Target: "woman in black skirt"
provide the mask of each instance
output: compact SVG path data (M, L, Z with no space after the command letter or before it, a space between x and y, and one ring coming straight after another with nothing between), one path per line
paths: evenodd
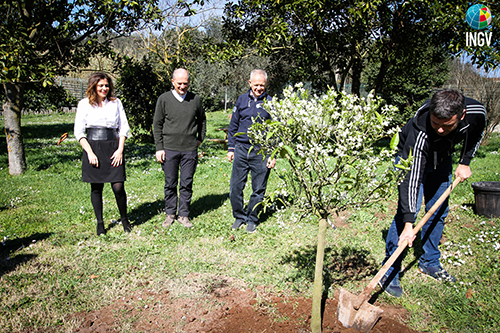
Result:
M74 131L75 136L83 148L82 165L82 180L91 184L91 200L97 220L97 235L106 234L103 219L103 209L102 194L104 183L111 183L121 218L121 222L125 232L131 232L131 226L127 217L127 199L124 184L126 177L123 153L125 140L130 134L130 128L121 101L114 96L113 82L106 73L95 73L90 76L86 93L86 97L79 102L75 118Z

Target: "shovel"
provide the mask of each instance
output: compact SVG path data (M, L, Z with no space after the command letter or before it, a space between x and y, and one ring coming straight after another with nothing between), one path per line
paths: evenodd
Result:
M408 245L408 241L406 239L395 251L386 262L381 269L362 292L358 297L354 295L343 288L341 288L339 297L337 313L339 321L347 328L352 327L361 332L367 333L372 329L383 311L378 307L371 305L367 301L376 285ZM462 177L457 177L453 183L440 197L414 228L415 235L446 199L454 188L462 181Z

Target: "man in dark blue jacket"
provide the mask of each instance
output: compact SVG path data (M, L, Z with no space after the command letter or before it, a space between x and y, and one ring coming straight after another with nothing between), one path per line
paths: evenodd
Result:
M269 157L265 159L257 154L258 147L251 148L252 144L247 134L248 128L252 125L253 120L261 122L271 117L263 107L263 101L270 99L265 90L267 81L267 73L263 70L256 69L251 72L249 83L250 87L248 92L239 97L234 107L228 131L228 149L227 158L233 165L230 183L230 199L235 220L232 229L238 229L245 223L247 232L252 233L256 230L261 203L264 197L270 172L277 162ZM244 209L243 191L245 187L249 173L251 173L252 191L247 210ZM244 133L236 136L235 133Z
M462 181L470 177L471 173L469 165L480 144L486 124L486 110L482 104L470 98L466 98L458 91L447 89L436 92L430 100L426 101L416 114L401 130L397 156L406 159L410 153L414 156L412 167L398 188L399 196L397 212L391 225L386 240L386 261L404 240L408 240L408 246L411 247L415 237L413 226L424 197L427 212L450 185L452 181L452 155L456 144L463 142L459 163L455 171L455 177L461 177ZM455 282L455 278L442 267L439 261L441 254L438 248L444 226L444 221L448 213L448 200L446 200L421 228L422 250L418 271L440 281ZM385 291L396 298L402 296L403 292L399 283L399 273L404 255L401 255L381 280L380 284Z

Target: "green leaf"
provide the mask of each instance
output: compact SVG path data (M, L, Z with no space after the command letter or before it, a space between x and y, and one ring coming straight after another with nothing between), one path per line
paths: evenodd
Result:
M281 157L285 157L287 152L293 159L296 159L296 156L292 148L286 145L285 145L281 151L280 150L280 155Z
M411 149L410 151L407 159L400 159L398 164L395 165L396 168L406 171L410 171L413 161L413 157Z
M280 153L281 158L282 157L284 156L281 156L282 152L283 151L278 148L275 149L274 149L270 156L270 157L274 159L276 155L276 154Z
M397 147L399 143L399 132L398 132L394 134L391 140L390 144L390 148L393 150L397 149Z
M380 124L384 123L383 122L383 120L381 116L378 112L375 112L375 114Z

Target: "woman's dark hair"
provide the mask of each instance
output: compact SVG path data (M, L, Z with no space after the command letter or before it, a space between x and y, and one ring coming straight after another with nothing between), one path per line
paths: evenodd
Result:
M430 103L430 111L432 115L439 119L447 119L451 118L456 115L460 118L462 117L465 107L465 98L461 92L455 90L449 89L445 89L437 92L432 96Z
M107 80L109 85L109 89L108 93L106 97L111 101L117 99L114 95L114 89L113 82L110 76L105 73L99 72L92 74L89 78L88 82L88 86L86 91L86 95L89 99L89 105L97 105L97 92L96 88L99 81L105 79Z

